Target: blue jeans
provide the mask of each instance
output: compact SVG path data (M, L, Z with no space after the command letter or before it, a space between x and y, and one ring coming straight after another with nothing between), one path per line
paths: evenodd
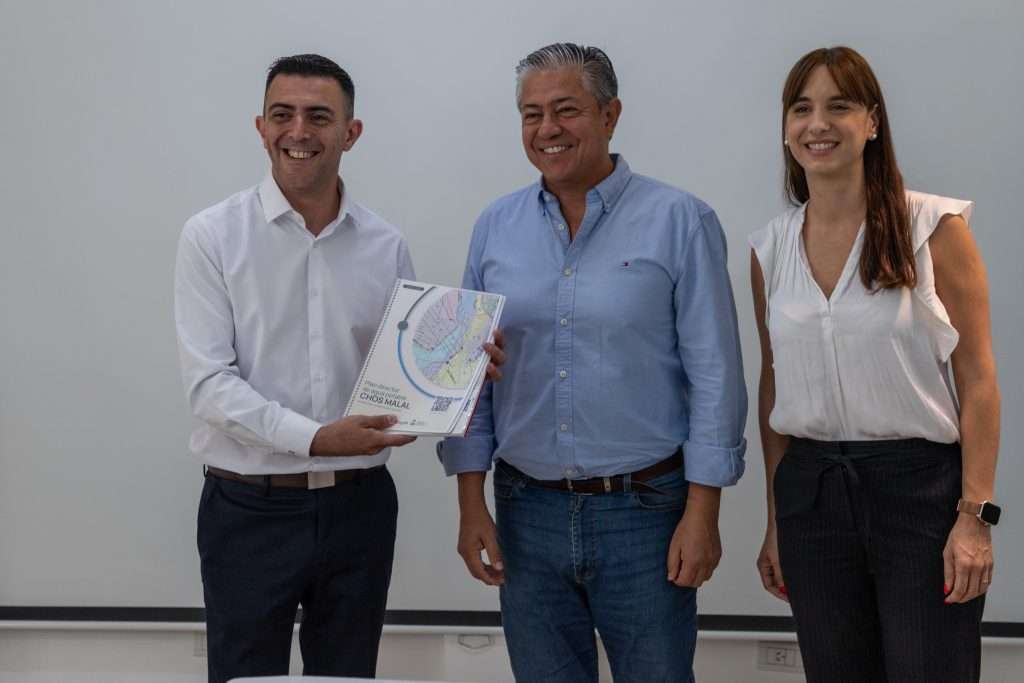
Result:
M667 581L667 555L670 541L685 506L688 486L682 468L642 484L627 485L627 492L598 495L579 494L536 486L523 474L499 461L494 472L497 529L505 564L506 581L500 592L503 623L514 676L521 683L597 683L596 629L602 638L616 683L693 682L692 664L696 638L696 589L677 587Z

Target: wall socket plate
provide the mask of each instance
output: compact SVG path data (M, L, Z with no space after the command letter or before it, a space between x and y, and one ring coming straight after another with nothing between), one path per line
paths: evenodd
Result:
M758 650L757 669L767 671L778 671L794 673L803 673L802 660L797 642L780 642L758 641Z

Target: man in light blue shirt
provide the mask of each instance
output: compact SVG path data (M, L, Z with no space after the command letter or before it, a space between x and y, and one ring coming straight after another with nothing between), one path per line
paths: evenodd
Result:
M439 452L448 475L459 474L460 526L459 550L474 578L501 587L502 615L514 673L520 681L597 681L595 628L600 632L616 680L690 681L696 634L696 587L711 577L721 555L718 527L720 487L736 484L744 469L746 400L734 303L727 270L725 237L713 210L693 196L632 172L623 157L609 154L609 144L622 108L612 65L601 49L557 43L532 53L517 66L517 93L525 152L543 176L539 182L496 201L483 212L474 229L462 285L507 296L502 322L508 356L502 383L485 387L467 438L445 440ZM497 527L486 508L482 484L493 463Z

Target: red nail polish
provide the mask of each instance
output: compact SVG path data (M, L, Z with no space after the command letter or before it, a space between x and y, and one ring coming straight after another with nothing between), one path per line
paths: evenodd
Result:
M780 586L779 589L780 593L782 593L784 595L788 595L788 592L785 586Z
M943 584L943 589L944 595L948 595L951 591L951 589L947 584Z

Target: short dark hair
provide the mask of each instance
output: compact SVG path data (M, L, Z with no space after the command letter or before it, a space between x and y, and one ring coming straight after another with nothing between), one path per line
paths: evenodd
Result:
M347 99L348 113L349 118L354 115L354 84L348 73L332 60L317 54L303 54L283 57L274 61L268 69L265 88L265 96L268 91L272 81L278 74L331 78L337 81Z

